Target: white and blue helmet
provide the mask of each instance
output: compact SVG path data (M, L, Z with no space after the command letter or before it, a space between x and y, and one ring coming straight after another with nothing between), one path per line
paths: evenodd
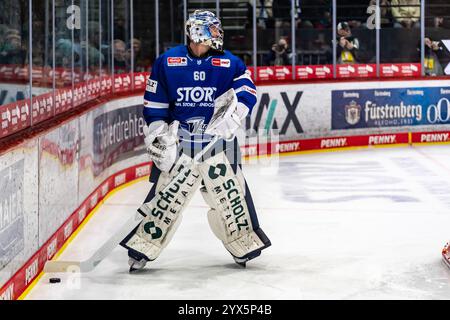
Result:
M208 46L216 50L223 51L223 38L224 34L220 20L216 17L214 13L204 10L195 10L194 13L190 14L185 26L186 33L190 40L195 43L200 43Z

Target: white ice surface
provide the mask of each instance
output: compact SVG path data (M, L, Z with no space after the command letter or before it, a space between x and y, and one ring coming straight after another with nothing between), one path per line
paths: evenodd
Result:
M207 208L198 191L185 213L182 223L171 243L157 260L149 264L143 273L130 275L128 271L126 250L119 247L92 272L87 274L56 274L63 279L60 284L50 284L47 279L56 275L45 274L26 298L31 299L450 299L450 271L441 261L440 251L450 236L450 145L415 148L389 148L281 157L278 169L252 165L246 166L244 171L254 198L261 226L272 242L272 246L264 251L260 257L248 263L247 270L238 267L209 229L206 217ZM138 207L148 191L148 181L135 184L117 193L106 202L59 258L63 260L85 259Z

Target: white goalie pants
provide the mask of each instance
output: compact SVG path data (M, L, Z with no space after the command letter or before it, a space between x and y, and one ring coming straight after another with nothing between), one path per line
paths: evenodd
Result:
M170 172L166 173L153 166L150 177L151 189L144 203L151 203L147 214L142 213L145 217L141 224L136 228L122 241L121 245L129 250L130 256L143 258L150 261L157 258L170 241L181 221L183 211L188 205L195 191L201 186L200 190L206 202L210 208L207 214L209 224L214 234L223 244L233 257L244 260L249 260L258 256L262 250L270 246L270 241L260 228L256 212L250 192L241 170L241 156L239 147L236 139L229 141L219 140L210 151L205 154L201 162L192 168L182 177L178 177L178 181L173 187L161 192L177 175L182 166L182 161L187 157L192 158L198 150L191 148L189 143L181 143L179 156Z

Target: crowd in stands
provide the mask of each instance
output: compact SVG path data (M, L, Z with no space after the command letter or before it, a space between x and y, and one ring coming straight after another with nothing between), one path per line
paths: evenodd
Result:
M420 28L420 19L421 5L420 0L379 0L380 7L381 27L410 28ZM295 0L296 7L294 9L296 28L302 28L327 29L332 27L332 0ZM289 26L291 21L290 10L291 0L257 0L257 14L258 26L264 28L270 28L279 27L285 25ZM337 17L346 21L352 28L367 27L367 20L369 16L368 7L376 5L377 0L337 0ZM450 3L446 0L426 0L427 27L437 27L450 28ZM249 0L250 8L253 0Z
M99 22L93 21L88 24L89 30L87 40L85 34L79 30L74 31L74 41L72 41L72 34L64 27L61 32L56 31L55 44L55 67L71 68L72 63L72 50L73 52L74 68L86 68L88 62L89 69L108 68L108 62L111 56L111 46L106 35L100 44ZM131 47L133 47L133 56L134 68L135 72L148 71L151 64L150 58L142 50L141 39L135 38L130 41L119 20L116 28L114 30L114 63L115 73L121 73L130 72L132 55ZM28 30L21 30L20 26L14 26L4 23L0 19L0 65L28 65L29 61L28 48ZM33 66L52 66L52 34L45 35L42 24L44 22L37 17L33 21L33 51L32 60Z
M337 63L373 63L375 59L374 35L375 25L375 12L376 0L337 0L337 14L336 37ZM415 62L420 61L420 43L417 47L417 42L420 38L421 5L420 0L379 0L380 8L380 29L386 31L381 35L383 48L382 59L403 62ZM333 40L331 36L333 24L332 0L295 0L296 5L294 10L295 18L297 57L297 64L327 64L332 62ZM264 65L288 65L292 63L293 52L289 46L291 39L290 0L257 0L257 25L259 29L271 31L276 42L269 47L262 60ZM444 48L439 33L428 34L428 30L436 31L443 30L450 32L450 3L446 0L428 0L426 4L425 19L425 26L427 33L425 43L425 62L427 73L434 75L443 75L442 61L448 59L449 54ZM304 59L308 55L315 58ZM395 50L387 47L395 47Z
M332 37L333 23L332 0L295 0L294 19L291 16L291 0L256 0L256 10L257 16L259 65L291 65L294 51L291 47L291 24L294 20L297 38L295 51L297 64L328 64L332 62L334 40L336 45L337 63L373 63L375 59L373 17L376 0L337 0L337 15L336 35ZM143 50L143 40L138 37L130 39L129 22L118 14L115 18L112 43L104 25L101 39L99 35L100 27L98 21L88 22L89 31L87 39L81 30L74 31L74 42L68 29L57 27L55 45L55 66L69 68L72 63L72 51L74 67L88 69L101 67L110 71L113 64L115 74L130 72L132 63L135 71L148 71L154 58L147 50ZM420 0L380 0L380 25L382 30L388 30L392 33L382 33L382 60L403 61L420 61ZM425 19L426 34L425 45L425 64L430 74L443 74L442 61L448 59L449 54L443 45L439 33L427 31L450 30L450 3L446 0L427 0ZM25 26L28 21L22 21L18 16L12 19L0 14L0 65L10 64L17 65L28 65L28 30ZM33 19L33 65L42 66L53 64L51 52L52 33L45 34L44 29L45 17L37 15ZM244 54L247 64L251 63L251 51ZM250 9L254 0L243 0L248 2L249 12L254 12ZM7 24L11 20L18 21L15 25ZM248 21L245 26L250 29L253 25ZM25 15L26 8L22 8L24 12L17 15ZM111 51L115 53L111 62ZM135 30L135 34L139 36L139 30ZM134 51L133 57L131 47Z
M0 64L24 64L26 60L27 56L27 50L25 45L23 45L22 39L20 31L14 28L4 24L0 24Z

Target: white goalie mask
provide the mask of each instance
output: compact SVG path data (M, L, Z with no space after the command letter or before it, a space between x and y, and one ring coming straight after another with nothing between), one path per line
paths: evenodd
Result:
M200 43L208 46L216 50L221 51L223 50L223 39L224 33L221 24L220 20L212 12L203 10L195 10L195 12L191 14L186 22L185 28L187 35L191 41L198 44Z

